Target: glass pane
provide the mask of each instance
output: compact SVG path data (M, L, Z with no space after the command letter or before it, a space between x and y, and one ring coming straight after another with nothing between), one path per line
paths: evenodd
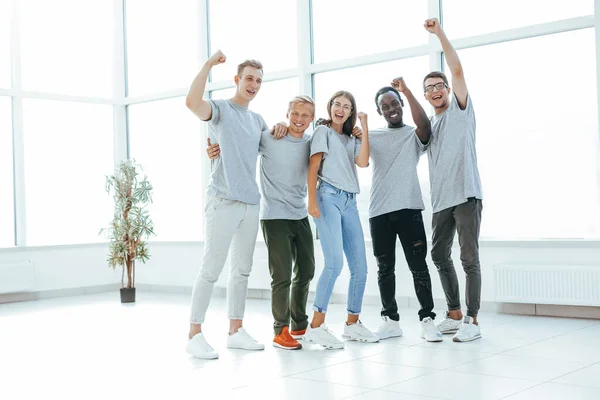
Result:
M127 48L128 82L128 96L136 96L181 88L188 88L200 68L198 59L199 51L199 12L197 0L159 0L155 1L139 0L126 0L126 26Z
M0 191L2 194L0 197L0 247L9 247L14 246L14 215L13 172L13 153L12 130L12 122L11 99L8 97L0 97Z
M551 7L546 0L529 0L525 1L519 0L491 1L471 0L443 0L443 24L448 37L453 38L472 36L497 31L521 27L576 17L594 14L594 0L573 0L562 2L555 2Z
M23 104L25 151L25 177L27 224L27 244L31 246L100 242L106 240L98 234L101 228L108 226L112 216L112 200L105 191L105 176L114 172L113 129L113 106L32 99L24 99Z
M201 175L201 157L206 157L206 142L200 133L200 120L185 107L185 97L164 100L132 105L128 109L131 157L141 164L153 187L153 202L150 206L149 211L155 225L156 236L150 240L171 241L197 241L203 239L203 210L201 206L204 192Z
M50 92L73 95L111 97L113 90L113 59L114 1L98 0L57 0L53 1L39 0L20 0L20 29L23 87L27 90Z
M594 29L587 29L459 51L477 118L477 134L478 156L484 196L484 214L480 236L498 238L574 238L597 237L600 233L600 218L596 169L596 159L598 139ZM510 60L519 63L503 62L492 63L488 60Z
M429 106L422 94L422 80L429 70L429 62L427 57L414 58L323 73L314 75L315 100L317 105L316 118L328 118L327 111L327 103L332 95L339 90L346 90L353 94L356 100L358 110L368 113L369 128L377 128L386 126L385 120L377 112L374 98L377 91L384 86L389 86L393 78L400 76L404 77L406 84L425 109L429 111ZM361 192L357 197L359 211L365 237L370 237L368 218L369 195L371 187L371 168L357 168L361 190ZM419 162L418 171L425 205L430 209L429 184L427 161L426 156L423 156ZM404 122L414 126L405 97Z
M428 34L423 27L423 22L428 18L427 1L415 1L381 0L368 2L368 6L363 0L346 0L342 1L320 0L312 0L313 55L314 63L320 63L335 60L343 59L428 44Z
M12 1L2 0L4 1L0 1L0 88L11 88L11 22L12 10Z
M220 48L227 57L227 63L213 68L211 76L212 81L227 80L232 80L236 74L237 65L247 59L255 59L261 61L267 74L272 71L288 69L297 67L297 34L296 1L266 0L241 1L237 0L209 0L209 6L210 48L214 51Z

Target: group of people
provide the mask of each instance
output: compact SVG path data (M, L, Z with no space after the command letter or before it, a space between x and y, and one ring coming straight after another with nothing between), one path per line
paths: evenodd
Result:
M396 238L400 240L420 305L421 337L430 342L442 341L443 334L454 333L453 341L464 342L482 337L477 318L480 304L481 284L478 242L482 208L482 194L475 147L475 116L458 55L446 36L437 19L427 19L424 28L439 38L451 74L452 90L444 72L430 72L423 80L424 95L436 113L429 118L402 78L393 79L390 86L383 87L375 95L377 110L388 124L382 129L369 129L367 115L357 110L355 97L347 91L334 92L327 104L328 118L319 120L312 135L305 133L315 118L315 102L308 96L296 96L288 104L287 121L269 128L262 117L248 108L262 85L263 67L259 61L248 60L239 65L235 78L236 92L231 100L203 100L209 70L227 60L220 50L209 58L193 82L186 100L187 107L208 125L208 155L211 160L211 178L207 189L205 207L205 241L202 265L193 287L188 352L196 358L213 359L219 356L204 337L202 330L213 289L230 254L230 269L227 287L227 312L230 323L227 347L249 350L265 349L242 326L259 220L267 247L272 293L271 303L274 322L273 346L293 350L302 348L300 340L330 349L343 349L344 343L326 325L325 320L333 288L346 260L350 273L347 297L347 316L342 335L343 339L370 343L401 335L395 285ZM360 189L357 168L370 166L373 174L369 210L369 222L374 255L377 261L382 323L374 333L361 323L360 316L367 277L367 255L356 199ZM433 214L432 259L438 270L448 309L443 320L436 325L431 280L426 261L427 241L422 216L424 208L417 172L418 161L424 152L428 153ZM309 287L315 272L314 242L309 222L309 214L316 225L324 258L324 267L318 280L311 321L306 312ZM457 231L460 247L460 257L466 276L466 317L462 315L458 281L450 252ZM404 97L407 101L416 128L403 123ZM256 180L256 161L260 155L260 192Z

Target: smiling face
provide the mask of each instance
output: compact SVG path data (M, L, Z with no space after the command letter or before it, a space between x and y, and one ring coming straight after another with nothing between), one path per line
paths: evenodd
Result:
M436 76L425 79L424 83L425 97L429 103L433 106L435 110L445 110L448 106L448 100L450 92L448 85L443 78Z
M237 87L236 92L236 96L248 102L254 99L260 89L262 82L262 70L251 66L245 66L240 74L235 76L235 82Z
M378 113L384 117L390 128L396 128L404 126L403 119L403 103L400 97L394 91L388 91L381 94L377 99Z
M304 102L292 102L289 111L288 109L287 117L289 121L289 129L292 135L295 136L301 137L314 119L314 105L310 103Z

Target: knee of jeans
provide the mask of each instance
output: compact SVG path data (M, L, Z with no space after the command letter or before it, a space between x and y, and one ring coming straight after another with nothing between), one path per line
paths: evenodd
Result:
M466 274L480 274L480 265L479 260L476 258L471 260L465 261L466 260L461 260L462 262L463 268Z
M367 277L367 270L366 266L359 268L355 268L354 271L351 271L351 277L361 282L366 281Z
M338 277L341 272L343 265L343 258L333 257L330 259L326 259L325 262L324 269L330 269L334 275L334 276Z
M207 269L202 268L204 269L201 269L200 274L199 276L201 280L212 284L216 283L220 275L216 273Z
M427 249L427 245L426 241L422 240L416 240L418 241L413 241L411 246L412 248L412 252L413 256L426 256Z
M280 278L274 278L273 277L271 286L273 287L280 286L289 287L291 284L291 278L289 277L282 277Z

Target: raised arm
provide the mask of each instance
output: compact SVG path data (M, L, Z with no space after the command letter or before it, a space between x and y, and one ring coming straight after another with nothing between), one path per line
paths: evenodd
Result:
M193 81L187 96L186 99L186 106L196 115L202 120L206 121L211 119L212 115L212 109L209 103L203 99L205 88L209 73L213 66L226 62L226 57L219 49L206 61L201 70Z
M424 26L427 31L437 36L440 41L445 58L451 73L452 81L452 89L457 99L459 105L462 110L466 108L468 92L462 66L460 60L456 51L448 39L437 18L436 18L426 20Z
M355 161L356 165L363 168L368 166L369 162L370 152L368 134L367 113L359 112L357 116L360 122L362 128L361 144L358 156L355 157Z
M428 143L431 135L431 126L430 121L425 111L407 86L403 78L399 77L392 81L391 85L406 97L411 111L412 118L416 125L416 133L422 143Z
M317 187L318 173L323 156L323 152L312 155L310 159L308 175L307 181L308 191L308 212L312 217L316 218L320 218L320 212L318 206L316 194Z

